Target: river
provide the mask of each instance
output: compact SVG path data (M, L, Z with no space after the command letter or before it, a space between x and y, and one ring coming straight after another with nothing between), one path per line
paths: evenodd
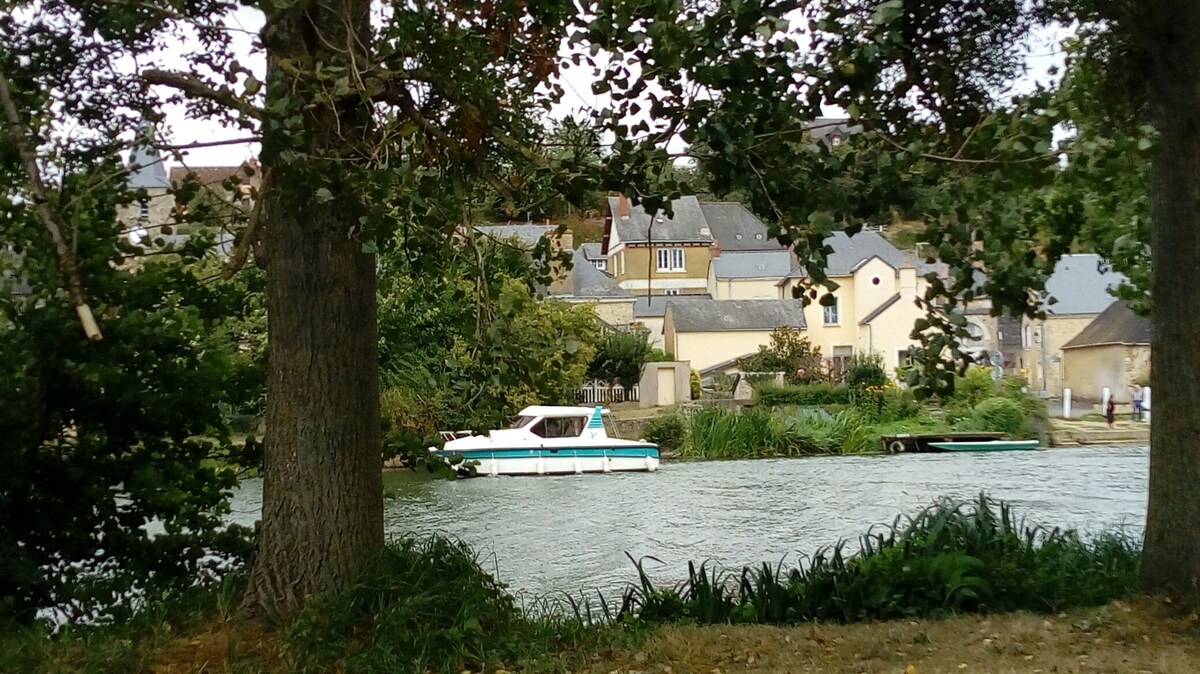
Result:
M388 534L441 532L462 539L481 553L483 565L516 592L534 595L600 590L610 594L637 578L627 555L656 557L662 563L646 562L646 568L657 581L672 581L686 575L687 560L711 560L728 567L798 559L798 555L864 533L872 524L889 523L900 513L912 514L942 496L970 500L982 492L1011 502L1030 523L1069 527L1091 534L1120 529L1140 537L1145 517L1149 452L1145 447L1081 447L1032 452L843 457L741 461L665 463L659 472L529 478L483 478L455 481L433 480L406 472L387 472L385 524ZM248 479L234 496L234 520L252 525L261 509L261 481Z

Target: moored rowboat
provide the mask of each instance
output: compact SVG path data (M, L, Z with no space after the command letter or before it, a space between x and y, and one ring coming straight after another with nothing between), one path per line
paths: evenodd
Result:
M927 444L931 447L945 451L971 452L1037 450L1039 442L1035 440L992 440L990 441L958 442L932 442Z

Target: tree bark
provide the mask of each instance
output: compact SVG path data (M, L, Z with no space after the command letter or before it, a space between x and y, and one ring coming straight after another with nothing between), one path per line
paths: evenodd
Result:
M1144 590L1182 595L1193 600L1200 598L1200 414L1200 333L1197 329L1200 299L1194 283L1200 276L1200 39L1200 3L1193 0L1159 0L1137 10L1142 17L1140 37L1150 56L1149 89L1151 121L1161 134L1151 171L1152 314L1153 396L1149 500L1141 575Z
M262 519L258 542L258 552L243 605L243 613L272 622L284 621L300 609L308 596L345 588L383 546L383 498L374 256L364 253L357 231L364 208L346 188L354 178L359 151L371 132L370 104L354 97L328 98L321 82L282 74L281 62L365 67L369 37L369 0L337 0L287 8L268 18L263 37L268 55L267 110L278 116L299 116L303 125L288 127L269 117L264 122L263 167L272 178L263 184L263 235L268 254L268 378Z

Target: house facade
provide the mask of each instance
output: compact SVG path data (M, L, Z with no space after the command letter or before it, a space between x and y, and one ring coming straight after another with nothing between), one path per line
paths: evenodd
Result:
M640 205L636 206L624 195L609 197L602 252L607 259L607 270L621 288L637 294L666 295L686 295L707 293L708 266L713 256L715 240L696 197L683 197L672 202L673 214L668 216L661 212L652 216Z
M1108 388L1117 403L1131 402L1132 387L1149 385L1151 362L1150 340L1151 332L1149 319L1134 314L1124 302L1113 302L1077 335L1062 346L1064 384L1071 389L1076 398L1082 400L1101 400L1103 389Z
M1018 372L1026 378L1032 390L1053 396L1060 394L1065 384L1063 347L1081 333L1091 322L1116 301L1111 292L1126 280L1125 276L1108 268L1098 254L1076 254L1062 256L1046 283L1040 302L1045 315L1045 319L1023 318L1020 330L1021 350L1018 359Z
M935 266L922 262L899 250L877 232L861 231L852 237L838 231L824 241L832 251L827 257L826 274L839 286L831 291L821 286L805 288L805 271L798 267L777 283L780 298L794 297L798 293L807 293L810 303L804 310L808 337L812 344L819 347L835 373L844 368L854 354L879 353L888 371L909 364L908 351L917 342L910 337L915 321L926 314L916 301L923 296L928 284L925 274L938 271Z
M681 361L689 361L693 369L703 372L716 365L756 353L760 346L769 345L771 333L780 327L805 329L805 318L801 300L749 300L667 301L663 331L665 349Z

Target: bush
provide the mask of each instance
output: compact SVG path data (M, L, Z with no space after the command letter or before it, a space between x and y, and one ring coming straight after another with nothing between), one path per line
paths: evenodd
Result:
M1031 436L1026 411L1019 402L1010 398L994 397L984 400L974 407L968 417L959 422L956 426L959 431L1001 432L1018 438Z
M677 451L684 443L687 438L687 425L683 417L677 414L669 414L652 417L644 423L642 435L645 439L658 445L661 451Z
M962 404L972 407L987 398L993 397L999 394L997 383L992 377L992 370L986 367L978 366L972 366L966 371L965 375L955 378L954 392L951 399Z
M650 622L743 623L795 624L816 621L848 622L942 616L957 612L995 612L1021 610L1049 612L1104 603L1136 592L1140 553L1132 539L1110 534L1087 543L1074 532L1026 526L1016 520L1009 505L982 497L972 505L942 501L910 519L900 518L883 532L876 529L859 538L859 553L846 555L847 541L816 551L804 566L786 571L766 563L757 568L744 567L738 575L690 563L688 579L673 588L656 589L638 564L640 583L627 589L622 602L622 613Z
M853 389L864 389L874 387L883 387L889 382L883 363L882 355L876 353L869 354L857 354L853 356L846 372L845 383Z
M759 403L765 406L798 405L803 406L843 405L851 403L851 389L845 386L838 386L822 383L815 384L778 386L771 384L765 384L757 389Z

